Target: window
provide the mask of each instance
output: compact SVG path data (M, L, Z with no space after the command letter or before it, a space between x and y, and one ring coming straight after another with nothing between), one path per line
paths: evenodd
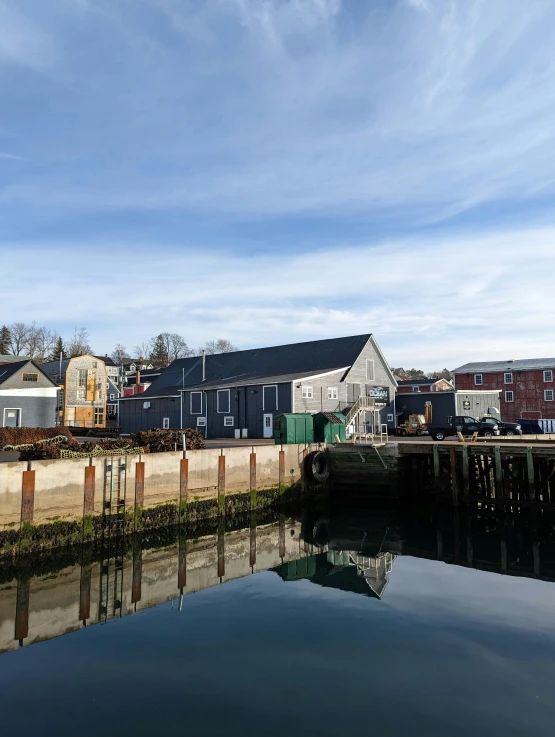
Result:
M94 424L97 425L102 425L103 423L104 416L104 412L103 408L95 408L94 413Z
M420 387L418 386L414 386L413 384L412 389L412 391L415 392L420 392Z
M393 422L394 418L393 414L387 414L387 421L389 422Z
M59 391L58 396L58 409L63 411L65 398L65 393L63 388L62 387Z
M509 372L504 374L504 383L507 384L512 384L513 382L513 374Z
M206 425L206 418L204 417L197 417L197 426L200 427L205 427Z
M95 368L97 368L97 362L95 361L92 362L92 367Z
M370 359L366 359L366 379L372 382L375 378L374 369L374 360Z
M302 398L305 399L313 398L313 387L309 386L303 386L302 389Z
M203 396L202 392L190 392L190 414L202 414L203 408Z
M115 395L114 393L110 393L109 395L109 399L112 401L116 400L115 399Z
M229 427L233 427L234 425L234 417L232 416L228 416L224 417L224 426Z
M230 389L217 390L217 413L229 414L230 410Z
M79 369L78 372L78 387L86 387L87 383L87 370Z
M38 382L39 377L38 373L23 373L22 376L22 381L25 382Z
M552 382L553 380L553 371L551 370L547 370L543 372L544 374L544 382Z
M102 389L98 389L97 392L97 400L102 400L103 396L103 394Z
M85 400L86 398L86 390L84 389L77 389L76 395L78 400Z
M162 429L169 429L170 427L170 418L168 417L164 417L162 421Z
M276 385L271 385L267 386L263 386L263 411L274 411L278 409L278 393Z
M337 399L338 397L338 391L337 387L328 387L328 399Z
M483 375L481 374L476 374L474 377L474 384L477 385L483 385Z
M505 401L508 402L513 402L514 400L514 392L512 391L505 391Z
M554 401L554 390L552 389L546 389L548 390L544 390L544 400L547 401Z

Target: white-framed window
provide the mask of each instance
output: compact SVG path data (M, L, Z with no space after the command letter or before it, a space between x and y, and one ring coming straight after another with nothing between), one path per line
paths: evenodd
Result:
M312 399L313 397L313 387L311 386L303 386L302 389L302 398L305 399Z
M327 392L328 395L328 399L337 399L338 397L338 391L337 387L328 387Z
M375 377L374 366L374 360L372 359L366 359L366 379L370 381L374 381Z
M507 391L505 391L505 401L508 402L513 402L514 400L514 392L509 390Z
M115 395L114 393L110 393L109 395L109 399L112 401L116 400L115 399Z
M230 389L223 389L221 390L217 390L217 413L229 414L230 410Z
M77 389L76 394L78 400L85 400L86 398L86 390L84 389Z
M224 426L229 427L233 427L234 425L234 417L232 416L225 416L224 419Z
M544 382L553 382L553 371L551 370L546 370L543 372Z
M197 415L202 414L203 410L203 394L200 390L196 392L190 392L190 415Z
M263 393L263 411L276 411L278 408L278 390L277 385L268 385L262 387Z
M78 369L78 381L77 383L78 387L86 387L87 383L87 370L85 369Z
M413 393L417 393L420 392L420 387L418 386L413 385L412 387L412 391Z
M544 400L547 401L554 401L554 390L552 389L547 389L545 390L544 391Z
M474 377L474 384L478 386L479 385L483 385L483 375L481 374L475 374Z
M393 422L394 418L393 414L387 414L387 421L389 422Z
M504 383L507 384L512 384L513 382L513 375L511 372L508 372L504 373Z
M206 418L204 417L197 417L197 427L205 427L206 425Z
M170 427L170 418L168 417L164 417L162 421L162 429L169 429Z

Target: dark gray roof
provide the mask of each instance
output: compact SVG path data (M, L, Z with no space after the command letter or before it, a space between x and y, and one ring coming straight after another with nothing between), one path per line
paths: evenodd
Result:
M70 359L64 359L60 362L59 360L47 362L40 364L41 370L53 381L59 384L63 382Z
M198 384L190 386L185 386L185 391L223 388L241 386L248 382L249 385L268 384L274 384L290 382L297 379L305 379L319 374L315 371L309 372L298 372L282 374L277 374L272 376L264 375L253 375L244 380L238 380L236 378L225 380L218 380L211 382L202 382ZM343 366L336 369L330 369L329 372L345 369L347 367ZM329 373L327 371L320 373Z
M450 383L448 379L443 379L443 377L438 378L430 378L411 380L412 379L404 380L397 380L398 386L423 385L431 385L439 381L444 380Z
M453 370L452 373L456 374L482 372L506 372L528 370L555 369L555 358L551 358L545 358L497 361L475 362L471 362L463 365Z
M29 357L18 355L4 354L0 354L0 364L11 363L18 363L24 360L30 360Z
M42 370L42 366L37 365L36 363L29 358L27 358L17 362L13 362L0 365L0 384L4 383L8 378L15 374L29 364L31 365L33 369L37 369L52 381L52 379Z
M211 355L206 355L206 381L202 382L202 357L199 356L176 360L170 364L145 392L137 397L143 398L174 395L183 388L233 386L249 383L276 383L334 370L352 365L370 338L371 334L313 341Z

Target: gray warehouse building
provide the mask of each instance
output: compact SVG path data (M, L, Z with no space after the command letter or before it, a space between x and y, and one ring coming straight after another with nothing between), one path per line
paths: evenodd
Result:
M369 397L382 423L395 427L394 397L397 384L390 369L373 336L366 334L353 336L211 355L176 360L160 375L144 393L120 399L120 424L124 433L161 428L199 428L207 438L272 438L274 434L274 418L281 413L335 411L351 406L362 396Z

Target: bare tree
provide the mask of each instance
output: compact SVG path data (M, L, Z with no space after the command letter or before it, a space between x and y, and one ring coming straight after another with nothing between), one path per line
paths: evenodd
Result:
M174 360L194 355L194 353L189 347L184 337L176 333L163 332L152 338L150 343L151 347L149 357L152 362L158 365L167 365Z
M69 356L72 357L92 353L92 349L89 343L89 334L85 327L79 329L75 328L73 336L66 342L66 350Z
M202 353L203 349L209 355L234 352L240 350L235 346L227 339L220 339L216 340L207 341L204 347L199 348L199 353Z
M38 326L34 321L28 328L27 351L29 356L39 362L43 362L53 351L58 337L56 333L43 326Z
M134 354L136 358L148 358L152 351L152 341L144 341L135 346L133 350Z
M17 322L9 325L10 339L10 350L13 355L27 355L29 336L29 326L22 322Z
M122 365L124 360L127 356L126 349L122 344L118 343L114 348L111 354L112 359L118 364Z

